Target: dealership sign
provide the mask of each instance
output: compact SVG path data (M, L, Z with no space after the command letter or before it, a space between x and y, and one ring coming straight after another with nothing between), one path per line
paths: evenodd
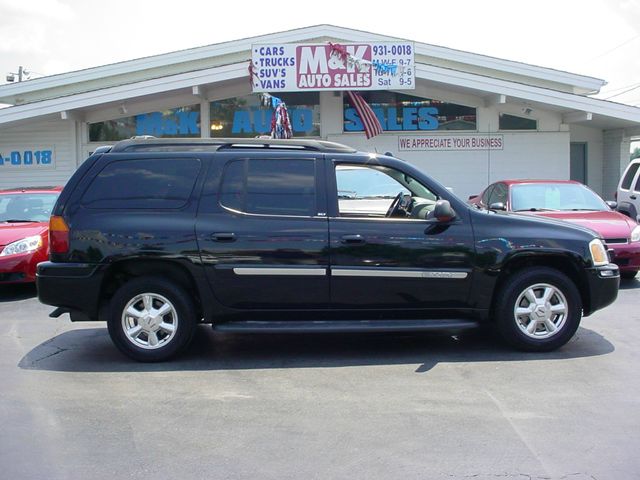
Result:
M415 89L414 47L412 42L378 42L374 43L342 44L282 44L256 45L252 46L252 57L250 69L253 92L321 91L319 90L369 90L392 89Z
M469 150L503 150L504 144L504 140L502 135L435 135L433 136L402 136L398 137L398 147L400 151L446 151Z
M20 147L16 146L0 152L0 171L7 171L19 168L30 168L55 167L55 158L53 146L24 146Z

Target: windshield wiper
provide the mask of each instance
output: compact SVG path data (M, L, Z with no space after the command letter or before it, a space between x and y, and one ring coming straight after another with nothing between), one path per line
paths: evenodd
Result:
M571 209L563 209L563 211L601 211L597 209L581 208L573 208Z
M560 211L556 209L540 208L533 207L531 208L515 210L514 211L514 212L533 211L531 212L540 211Z
M2 220L2 222L11 223L27 223L34 222L34 220L24 219L9 219L5 220Z

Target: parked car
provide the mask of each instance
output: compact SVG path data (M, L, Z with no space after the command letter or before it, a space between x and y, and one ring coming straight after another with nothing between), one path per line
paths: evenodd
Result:
M49 218L54 205L62 187L30 187L28 188L5 190L0 191L0 284L31 282L35 282L36 267L37 263L48 260L48 244Z
M566 221L592 229L601 235L607 245L613 252L613 262L619 266L622 278L634 278L640 269L640 226L632 219L612 209L616 207L615 202L605 202L600 196L584 185L576 181L550 180L503 180L492 184L479 195L470 198L470 203L481 207L520 213L528 215L541 216Z
M640 157L631 161L626 168L621 178L616 192L617 210L640 223Z
M43 303L57 307L52 316L69 313L71 320L106 320L111 339L121 351L139 361L159 361L186 349L199 323L208 323L221 332L461 331L490 323L512 345L523 350L548 351L564 345L574 334L582 318L616 300L619 285L619 268L609 262L603 241L594 231L562 222L517 215L501 215L472 208L422 171L396 158L359 152L336 143L308 140L223 139L191 140L134 139L99 149L77 169L59 197L51 219L51 260L38 265L38 297Z

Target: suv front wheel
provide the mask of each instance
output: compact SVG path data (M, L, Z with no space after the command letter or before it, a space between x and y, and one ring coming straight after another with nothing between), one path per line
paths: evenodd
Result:
M119 288L111 300L109 305L108 330L112 340L119 350L134 360L145 362L164 361L186 348L192 339L196 324L196 312L190 296L180 287L164 279L153 277L140 277L129 281Z
M561 347L571 339L580 324L582 312L581 297L574 283L564 274L556 270L543 267L535 267L515 273L505 282L496 300L495 319L497 327L503 338L511 345L521 350L532 351L550 351Z

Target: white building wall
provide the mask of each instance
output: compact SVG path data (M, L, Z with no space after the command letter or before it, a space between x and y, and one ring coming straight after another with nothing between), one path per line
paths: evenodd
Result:
M538 131L498 131L499 113L505 113L523 116L522 105L505 103L485 107L481 98L467 97L465 104L475 106L478 110L478 132L429 131L406 133L399 136L415 135L434 137L439 136L484 134L501 135L504 141L504 150L448 151L398 151L398 133L386 133L367 140L364 134L342 133L342 99L328 92L322 92L321 100L322 135L328 140L346 144L359 150L380 153L390 152L416 166L448 187L464 199L483 190L487 185L495 181L505 179L532 178L569 179L570 133L562 124L560 114L535 109L530 116L538 121Z
M336 92L320 92L321 137L352 146L360 150L382 153L389 152L412 163L454 190L462 198L478 193L490 183L501 179L532 178L569 179L570 142L586 142L588 159L588 185L609 199L616 187L620 174L628 161L628 140L622 131L611 131L603 134L602 130L578 125L563 125L561 114L536 108L529 108L507 98L507 103L493 103L478 96L455 93L419 86L415 93L420 95L477 107L478 117L478 132L432 131L397 133L385 133L368 141L363 134L343 133L342 93ZM64 184L83 160L99 145L112 142L89 143L87 123L56 119L11 127L0 127L0 154L7 156L12 151L22 151L46 147L54 150L55 165L51 166L24 165L18 166L8 165L0 166L0 188L27 186ZM488 133L503 136L504 144L503 150L449 151L399 151L398 137L416 135L434 137L441 135L482 135ZM500 113L534 117L538 122L538 131L498 131L498 122Z
M32 123L18 126L0 128L0 153L3 157L4 161L0 168L0 188L8 188L24 186L47 186L64 185L76 169L77 164L76 143L76 122L71 120L58 120L52 121ZM51 149L53 153L53 160L51 165L38 165L34 157L32 165L23 164L24 151L36 152ZM21 157L21 165L15 165L8 161L13 151L19 152Z
M604 132L603 159L604 157L603 182L603 188L605 192L615 192L621 176L630 160L630 137L625 135L624 130L610 130Z
M571 125L570 130L570 141L578 143L587 143L586 151L587 155L587 184L595 191L601 195L606 199L613 199L613 192L604 191L603 184L604 165L603 161L604 141L603 133L601 129L591 128L580 125Z
M398 136L393 134L384 134L369 140L362 134L348 134L332 135L327 139L351 146L359 150L383 153L390 151L396 156L411 163L453 190L459 196L464 199L483 190L487 185L495 181L505 179L532 178L569 179L569 132L536 132L534 133L500 133L504 139L504 150L487 151L398 152Z

